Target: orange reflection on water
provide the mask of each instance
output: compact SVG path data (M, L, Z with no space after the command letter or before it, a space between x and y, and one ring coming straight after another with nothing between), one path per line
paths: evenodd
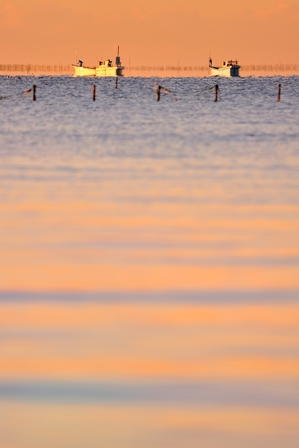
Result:
M2 379L43 378L54 379L81 378L123 379L138 378L206 379L269 378L297 378L299 374L299 361L295 354L299 344L299 306L291 303L284 305L238 305L154 304L91 304L29 304L1 304L1 328L13 336L2 341L1 360L1 375Z
M114 448L141 447L149 448L160 445L178 447L185 446L187 438L189 448L197 448L199 443L210 448L222 447L227 448L249 448L253 446L260 448L267 446L282 447L286 441L289 448L297 448L299 420L297 409L279 409L271 407L249 408L233 406L224 407L218 406L206 406L190 409L174 405L170 406L118 405L94 405L78 404L74 405L58 404L6 403L6 410L0 421L3 448L14 448L20 446L39 448L42 440L43 448L50 448L63 442L65 448L87 446L95 448L102 444ZM18 421L18 431L15 431L15 421ZM24 433L27 443L23 444Z

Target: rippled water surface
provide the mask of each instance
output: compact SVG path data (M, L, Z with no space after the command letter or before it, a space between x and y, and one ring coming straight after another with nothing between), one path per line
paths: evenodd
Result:
M76 79L69 77L0 77L0 420L1 448L99 447L116 448L188 447L227 448L298 447L299 429L299 130L298 120L299 76L227 79L199 78L165 78L158 81L174 94L163 93L157 103L152 78L122 78L115 89L115 79ZM37 101L22 93L35 84ZM220 84L219 102L214 102L214 83ZM278 82L282 84L281 102L276 102ZM97 100L92 102L92 83L97 85Z

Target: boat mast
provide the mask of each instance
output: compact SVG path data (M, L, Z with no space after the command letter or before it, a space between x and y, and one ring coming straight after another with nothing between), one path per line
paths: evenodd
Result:
M116 59L116 66L120 66L121 64L121 62L119 54L119 45L118 47Z

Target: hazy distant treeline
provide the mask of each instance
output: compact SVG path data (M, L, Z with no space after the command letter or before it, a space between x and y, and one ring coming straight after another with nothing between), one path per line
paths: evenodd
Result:
M0 64L0 71L7 72L27 72L28 74L34 72L43 72L48 73L52 72L61 73L68 73L72 72L72 68L71 64L65 65L43 65L21 64ZM126 70L146 72L151 71L159 72L166 71L174 71L179 72L181 71L208 72L208 66L182 66L178 65L176 66L126 66ZM299 72L299 64L254 64L250 65L241 65L241 71L261 71L285 72L283 71L292 72Z

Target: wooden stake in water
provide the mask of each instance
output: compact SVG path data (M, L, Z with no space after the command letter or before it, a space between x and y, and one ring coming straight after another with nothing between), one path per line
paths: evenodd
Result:
M277 102L279 102L281 97L281 85L279 82L278 87L278 91Z
M218 101L218 97L219 87L216 83L215 88L215 96L214 101L217 102Z
M92 85L92 98L94 102L96 98L96 85Z
M157 102L158 101L160 101L161 89L163 88L159 85L158 84L156 91Z
M33 85L32 88L32 97L33 101L36 101L36 85Z
M157 102L158 101L160 101L160 96L162 91L163 91L168 94L170 94L172 99L176 101L177 101L177 99L169 89L166 89L166 88L159 85L158 85L156 81L154 81L154 87L156 91Z
M115 83L115 87L117 90L118 86L118 76L116 76Z

